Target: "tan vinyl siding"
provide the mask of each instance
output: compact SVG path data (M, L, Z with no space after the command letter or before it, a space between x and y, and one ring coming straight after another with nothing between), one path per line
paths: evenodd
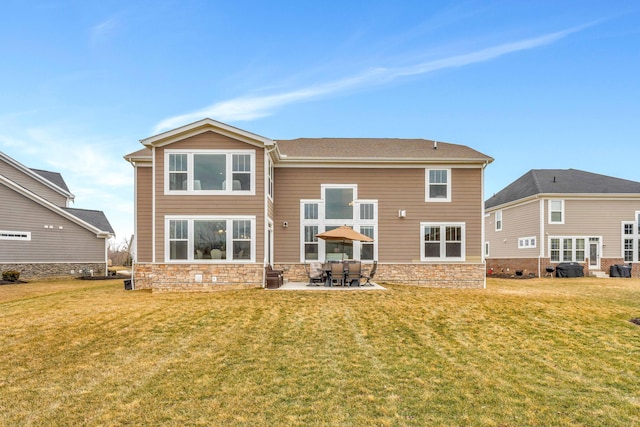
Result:
M105 240L98 237L92 232L0 184L0 199L12 207L0 216L0 230L31 232L31 241L0 240L0 261L5 263L44 262L50 263L59 262L82 263L80 262L105 263ZM54 227L45 229L45 225Z
M165 216L170 215L250 215L256 217L256 261L261 261L264 256L263 246L264 236L264 149L212 132L206 132L171 144L165 147L172 150L210 149L221 150L255 150L255 195L226 195L222 196L214 195L164 195L164 147L158 147L155 151L155 168L156 214L155 219L156 241L155 247L156 253L156 262L164 262Z
M603 251L602 258L608 258L621 257L622 228L621 223L625 221L635 221L635 211L640 211L640 200L612 200L603 198L599 199L576 199L564 198L565 204L565 219L564 224L548 224L548 200L545 200L545 231L550 236L571 236L602 237Z
M502 209L502 231L495 231L495 221L496 211L491 212L485 220L485 229L486 239L490 244L490 258L523 258L538 257L540 249L540 238L539 234L540 226L540 208L539 201L535 200L524 204ZM536 248L524 249L518 249L518 239L526 237L536 237Z
M481 168L452 169L452 203L425 202L425 168L276 168L275 173L275 262L300 262L300 199L321 199L321 184L358 184L358 199L378 199L378 261L383 262L420 262L421 222L464 222L466 229L466 262L480 262L482 250L481 233L482 207ZM398 218L398 209L407 210L406 218ZM281 227L285 220L290 225L286 228Z
M65 207L67 202L67 198L53 189L21 171L0 159L0 174L13 181L57 206Z
M136 256L138 262L152 262L152 220L153 216L152 205L152 167L136 167L136 216Z

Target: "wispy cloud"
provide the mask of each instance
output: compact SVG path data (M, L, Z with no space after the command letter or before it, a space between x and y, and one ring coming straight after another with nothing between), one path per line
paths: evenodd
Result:
M370 69L360 74L351 77L311 86L281 93L257 96L244 96L218 102L203 109L165 119L158 123L154 129L154 133L158 133L207 117L223 121L247 121L267 116L273 114L278 108L295 103L307 101L324 96L334 95L351 90L360 89L388 83L403 77L427 74L439 70L464 66L487 61L509 54L532 49L551 44L594 24L590 23L541 36L503 44L467 53L424 62L404 67Z
M116 31L119 26L119 20L115 17L111 17L100 23L90 28L90 39L92 44L95 44L103 42L110 38Z

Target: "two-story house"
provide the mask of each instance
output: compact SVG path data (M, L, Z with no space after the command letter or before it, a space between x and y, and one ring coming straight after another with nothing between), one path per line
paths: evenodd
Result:
M290 281L305 281L304 264L313 260L324 261L335 255L335 251L344 251L340 256L378 263L377 280L426 286L485 287L485 267L483 255L483 169L494 159L465 146L419 139L333 138L304 138L292 140L274 140L209 119L205 119L143 140L144 148L124 157L135 167L135 225L136 245L133 276L135 289L174 290L205 290L217 288L263 286L265 264L283 270ZM317 234L345 224L372 238L374 242L358 242L346 247L316 238Z
M59 173L29 168L0 151L0 271L16 270L21 273L21 278L54 277L85 275L106 275L108 262L108 239L115 234L103 211L71 208L70 204L74 199L63 178Z
M539 277L562 262L572 262L581 264L585 274L606 274L612 265L634 263L632 274L637 277L640 273L638 265L640 250L640 183L623 179L572 169L535 169L526 173L486 201L485 227L486 231L485 253L489 270L496 273L513 273L520 270L524 275L532 274Z

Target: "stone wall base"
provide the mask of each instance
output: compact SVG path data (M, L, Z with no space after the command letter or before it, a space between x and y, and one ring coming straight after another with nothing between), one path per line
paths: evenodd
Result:
M133 267L133 285L136 290L149 289L155 292L179 291L188 292L207 292L221 290L258 288L263 286L264 269L261 265L249 264L165 264L135 263Z
M418 286L448 288L485 288L485 264L448 264L383 264L379 264L373 281ZM303 264L276 264L273 268L283 270L285 279L292 282L307 282L308 278ZM363 263L362 267L363 271L368 271L373 264Z
M91 275L98 276L106 276L106 262L100 263L50 263L16 264L0 263L0 272L10 270L20 271L20 280L27 280L51 278L68 278Z

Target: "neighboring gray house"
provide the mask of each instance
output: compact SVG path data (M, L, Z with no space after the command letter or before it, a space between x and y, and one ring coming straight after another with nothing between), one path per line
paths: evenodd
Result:
M21 272L21 278L73 276L83 274L106 275L108 259L107 239L115 234L103 211L79 209L69 207L74 197L59 173L28 168L0 151L0 271L16 270Z
M490 198L485 203L485 253L488 270L497 273L511 273L520 269L524 274L545 275L547 267L554 267L561 262L577 262L583 266L585 275L597 275L609 273L611 265L632 264L632 275L640 278L640 182L631 181L573 169L536 169L528 172Z

